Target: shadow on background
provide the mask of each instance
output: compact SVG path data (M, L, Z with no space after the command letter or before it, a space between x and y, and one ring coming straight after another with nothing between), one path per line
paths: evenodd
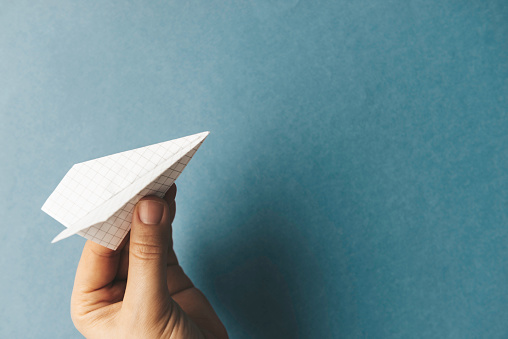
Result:
M330 333L326 305L326 286L321 269L314 255L302 235L297 232L299 228L279 213L268 207L253 208L249 219L240 225L226 238L202 251L208 255L201 261L201 280L209 280L212 276L216 278L213 284L215 295L228 313L228 317L238 323L232 328L227 328L231 338L242 335L257 338L298 338L311 336L311 328L320 327L323 333ZM239 328L243 332L236 333Z

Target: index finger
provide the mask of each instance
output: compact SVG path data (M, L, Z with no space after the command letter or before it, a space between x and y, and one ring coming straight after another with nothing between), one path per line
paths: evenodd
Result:
M89 240L85 244L76 273L74 286L79 289L80 292L91 292L103 288L114 280L118 270L120 259L120 254L126 239L124 240L117 250L112 250Z

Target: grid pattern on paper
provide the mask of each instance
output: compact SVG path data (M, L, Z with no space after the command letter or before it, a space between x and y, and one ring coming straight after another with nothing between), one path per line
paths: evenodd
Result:
M94 220L90 225L106 220L106 222L115 216L118 209L146 186L150 186L153 180L160 178L166 174L170 174L175 179L183 169L195 152L199 147L208 133L201 133L194 135L108 156L74 165L62 180L41 209L67 227L84 220ZM99 230L92 236L93 230L80 232L91 238L98 239L104 244L104 238ZM118 204L114 211L102 207L111 206L111 202ZM158 173L154 170L162 166L172 166L168 169L163 167ZM162 190L162 186L154 185L158 190ZM111 247L118 246L108 241ZM111 234L109 227L105 234ZM119 233L115 232L115 237L118 237ZM164 179L165 184L168 179ZM139 187L140 183L144 187ZM113 222L117 226L118 222Z
M177 162L138 193L128 202L105 222L97 224L81 231L77 234L111 249L116 249L130 230L132 215L136 203L143 197L149 195L155 195L162 198L181 173L197 150L201 144L200 143Z

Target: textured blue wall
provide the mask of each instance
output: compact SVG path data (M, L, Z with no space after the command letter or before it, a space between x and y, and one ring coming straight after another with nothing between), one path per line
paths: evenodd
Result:
M0 338L27 337L66 338L80 335L70 322L69 302L75 270L84 240L77 236L51 246L50 241L63 227L39 210L41 205L73 163L210 129L211 134L179 180L178 209L174 227L176 250L186 271L212 302L233 338L507 338L508 332L508 4L505 0L295 1L1 1L0 8L0 242Z

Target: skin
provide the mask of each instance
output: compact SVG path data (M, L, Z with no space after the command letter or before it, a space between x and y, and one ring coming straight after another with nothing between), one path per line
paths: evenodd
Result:
M226 330L211 305L201 291L196 288L180 266L173 248L171 224L174 218L176 209L175 200L177 186L173 185L162 199L152 196L143 198L135 207L130 234L115 252L91 241L86 242L77 270L71 301L71 316L76 327L86 338L228 338Z

